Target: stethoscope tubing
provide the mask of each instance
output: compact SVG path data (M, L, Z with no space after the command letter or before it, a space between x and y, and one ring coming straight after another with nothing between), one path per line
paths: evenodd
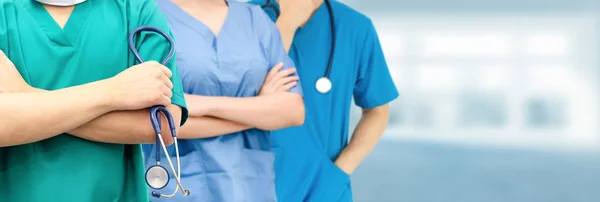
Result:
M150 112L150 119L154 130L157 136L156 139L156 146L160 145L161 149L165 152L169 166L175 176L177 186L172 194L164 195L155 191L151 192L153 196L167 198L173 197L181 188L185 196L189 195L189 190L184 189L180 181L181 174L179 150L174 119L166 107L161 105L151 107ZM161 35L166 39L170 46L169 54L161 61L161 64L166 65L172 58L175 52L174 41L169 34L159 28L151 26L140 26L131 31L128 36L128 42L129 48L137 61L142 64L144 61L136 47L134 41L134 37L139 33L143 31L155 32ZM177 171L174 166L162 137L161 120L161 113L164 114L167 120L171 134L174 139L174 143L177 163ZM161 157L160 149L155 149L157 165L160 165Z

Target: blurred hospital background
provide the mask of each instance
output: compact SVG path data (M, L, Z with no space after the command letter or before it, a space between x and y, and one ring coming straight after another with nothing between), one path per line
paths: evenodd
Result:
M380 144L353 176L354 197L357 202L600 202L600 32L600 0L342 0L348 4L370 16L376 25L391 71L402 96L392 104L390 125ZM351 124L354 128L361 111L354 107Z

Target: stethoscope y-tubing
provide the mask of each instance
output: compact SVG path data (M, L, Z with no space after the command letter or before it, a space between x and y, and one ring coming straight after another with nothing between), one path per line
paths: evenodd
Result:
M172 116L168 110L163 106L156 106L151 108L150 112L151 116L151 120L154 130L157 135L157 145L160 145L165 153L166 158L171 169L175 176L175 180L177 184L176 188L172 194L167 195L163 195L156 191L152 191L152 196L159 198L160 197L168 198L172 197L176 194L179 189L183 190L184 195L189 195L189 191L183 188L180 181L181 172L178 145L176 134L176 130L174 120ZM161 134L162 133L161 124L161 113L163 113L167 119L169 128L171 134L174 139L174 143L177 161L177 171L174 167L167 149ZM161 158L159 149L156 149L156 160L159 164Z
M152 196L157 197L163 197L167 198L172 197L177 193L179 189L183 190L185 196L189 195L189 191L183 188L180 181L181 174L179 153L177 137L176 136L176 129L173 117L165 106L158 105L152 107L150 110L150 119L154 130L157 136L156 139L156 146L160 145L166 156L170 167L175 177L177 185L175 190L172 194L164 195L156 191L152 191ZM144 62L138 51L134 42L134 38L136 34L143 31L147 31L157 33L161 35L166 39L170 46L170 50L166 57L162 60L161 64L166 65L172 58L175 52L174 41L170 35L164 31L156 27L148 26L141 26L134 29L129 33L128 40L128 45L136 60L140 63ZM174 140L175 149L177 161L177 171L174 167L167 149L161 134L162 133L161 124L161 113L164 114L168 122L170 132ZM158 166L161 161L161 156L160 149L156 149L156 160Z
M143 63L144 61L135 47L134 38L136 34L142 31L148 31L157 33L161 35L168 41L170 45L170 49L168 54L167 55L160 64L166 65L167 62L170 61L173 56L175 51L174 42L174 41L170 35L164 31L156 27L148 26L140 26L131 31L128 37L128 41L130 49L136 59L139 63Z
M330 22L331 34L331 48L329 57L328 64L325 74L325 77L329 79L330 72L332 68L333 59L335 51L336 43L336 35L335 18L334 14L332 10L332 7L329 0L325 0L326 5L329 13Z

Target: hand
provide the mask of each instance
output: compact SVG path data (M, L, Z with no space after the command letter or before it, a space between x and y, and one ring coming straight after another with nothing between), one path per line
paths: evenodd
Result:
M284 19L288 23L296 27L300 27L301 25L305 24L312 15L315 10L322 4L323 0L277 0L281 11L280 19Z
M26 92L33 88L25 81L9 58L5 55L3 51L0 51L0 93L22 92Z
M133 66L113 77L104 81L106 93L111 96L111 103L115 110L135 110L147 108L157 105L169 105L171 101L173 84L170 79L172 75L172 72L164 66L154 61L150 61L137 65Z
M296 68L292 68L281 71L283 67L283 63L279 63L271 69L267 75L258 96L271 94L279 92L285 92L296 86L299 79L299 76L291 76L296 72Z

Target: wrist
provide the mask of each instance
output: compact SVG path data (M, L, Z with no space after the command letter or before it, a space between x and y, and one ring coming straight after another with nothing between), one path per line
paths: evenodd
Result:
M337 160L336 162L335 160L335 165L342 171L348 175L352 175L352 174L354 170L348 163L344 163L343 161Z
M216 116L217 113L219 109L220 104L216 104L218 101L218 97L205 96L201 96L203 100L202 102L204 105L205 114L208 116Z
M112 111L117 110L119 104L117 103L118 101L119 95L116 95L116 90L112 86L109 79L105 80L102 80L98 82L90 83L84 91L89 94L94 99L94 103L102 108L107 109L105 110Z
M201 117L202 116L214 116L215 106L218 106L212 103L216 102L212 99L215 98L210 96L194 95L185 94L184 96L186 101L187 107L189 111L189 115Z

